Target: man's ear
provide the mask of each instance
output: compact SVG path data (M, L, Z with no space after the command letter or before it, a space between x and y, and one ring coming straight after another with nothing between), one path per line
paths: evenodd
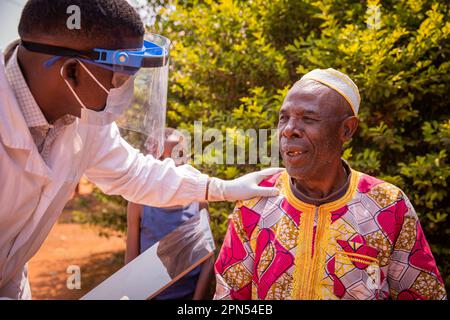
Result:
M353 136L358 126L359 121L357 117L355 116L350 116L343 120L341 125L342 131L341 138L343 142L346 142L350 140Z
M70 58L63 63L61 69L61 76L70 83L73 87L77 85L78 81L79 73L79 64L77 60L72 58Z

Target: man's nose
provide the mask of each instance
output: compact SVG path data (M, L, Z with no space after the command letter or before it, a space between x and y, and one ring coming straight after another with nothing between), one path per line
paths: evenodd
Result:
M282 130L281 135L287 138L297 137L301 137L303 133L302 134L302 129L298 120L296 119L291 118Z

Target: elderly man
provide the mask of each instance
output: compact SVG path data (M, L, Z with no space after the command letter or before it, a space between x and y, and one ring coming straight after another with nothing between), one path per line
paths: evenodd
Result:
M217 276L216 299L442 299L446 298L443 282L413 207L405 194L396 186L352 169L341 157L343 144L352 137L358 126L357 116L360 102L358 88L348 76L333 69L316 69L307 74L291 88L280 111L278 124L281 154L287 171L275 175L264 181L262 185L280 187L281 195L274 197L262 197L238 203L231 217L227 233L215 267Z

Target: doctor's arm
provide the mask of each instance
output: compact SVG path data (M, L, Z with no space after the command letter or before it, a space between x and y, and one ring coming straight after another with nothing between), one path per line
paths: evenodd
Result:
M249 174L236 179L227 181L216 178L210 178L189 165L184 165L177 167L172 159L161 161L155 159L151 156L145 156L126 142L120 135L117 125L113 124L98 129L98 135L92 144L90 165L84 174L104 192L111 195L120 195L129 201L152 206L163 207L178 205L186 205L195 201L202 202L206 200L211 201L233 201L265 196L273 196L279 194L276 188L263 187L257 186L261 181L281 170L277 168L272 168Z
M99 127L95 132L96 136L90 148L91 154L89 165L85 173L86 177L95 184L105 193L111 195L121 195L130 202L159 207L178 205L186 205L194 201L204 201L209 176L202 174L192 167L188 166L176 167L172 159L168 159L162 162L149 155L145 156L126 142L120 135L118 126L114 123L110 126Z

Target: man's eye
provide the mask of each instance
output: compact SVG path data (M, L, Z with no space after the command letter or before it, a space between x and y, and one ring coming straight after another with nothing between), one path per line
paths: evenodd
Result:
M313 123L319 121L316 119L308 117L305 117L303 118L304 122L309 123Z
M288 116L286 115L281 115L279 119L280 122L284 122L288 120Z

